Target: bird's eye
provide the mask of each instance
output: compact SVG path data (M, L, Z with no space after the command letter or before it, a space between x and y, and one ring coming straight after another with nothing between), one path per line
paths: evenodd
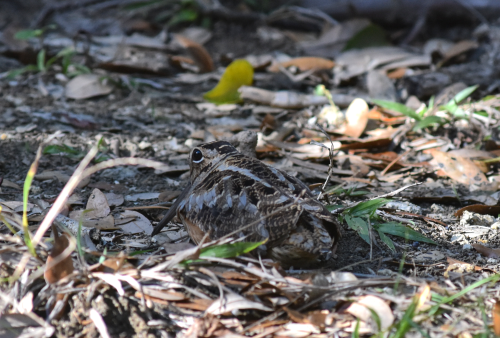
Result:
M194 149L192 154L191 158L194 163L200 163L203 159L204 158L202 152L198 149Z

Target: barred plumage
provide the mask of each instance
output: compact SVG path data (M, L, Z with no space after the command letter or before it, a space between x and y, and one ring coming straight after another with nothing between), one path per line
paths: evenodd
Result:
M227 142L217 141L200 145L190 152L190 184L178 198L164 218L154 229L153 235L157 234L176 214L183 223L193 241L198 244L206 233L210 239L216 239L232 233L234 238L246 236L248 241L259 241L267 238L268 242L259 249L262 254L281 262L285 266L302 266L318 260L327 259L331 254L332 248L340 237L340 228L336 221L320 202L315 199L308 187L299 180L254 158L243 155Z

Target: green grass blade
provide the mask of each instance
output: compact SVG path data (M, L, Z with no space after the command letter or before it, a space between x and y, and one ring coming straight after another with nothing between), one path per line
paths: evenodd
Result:
M398 112L413 119L417 121L421 121L422 117L416 113L413 109L409 108L403 104L390 101L373 99L372 102L381 107L387 109Z
M325 206L328 211L331 212L335 210L339 209L343 207L343 205L327 205Z
M44 31L43 29L35 29L33 30L21 30L15 33L14 38L18 40L27 40L29 39L38 37L42 35Z
M464 89L458 93L457 93L453 99L448 102L451 103L459 103L470 96L478 87L478 85L474 85L476 86L471 86L469 87Z
M350 217L352 216L346 214L345 219L349 227L357 232L361 238L367 242L369 245L371 241L369 233L369 229L368 225L363 219L355 217Z
M389 199L378 198L376 199L370 200L360 203L353 207L346 209L347 210L343 213L352 217L358 217L369 216L373 214L376 210L384 205L390 201Z
M377 229L380 239L389 247L392 252L396 252L396 250L393 241L387 236L382 232Z
M238 256L249 252L255 249L266 242L267 242L267 238L266 240L259 242L240 242L224 244L207 247L201 249L199 257L202 258L206 257L227 258L237 257Z
M410 228L405 226L400 223L391 222L389 223L385 223L376 225L375 227L377 231L396 236L404 238L410 240L424 242L436 245L438 244L430 239L429 239L418 232Z
M429 311L429 313L431 316L435 314L438 310L441 305L444 304L451 302L454 300L459 298L476 288L482 286L482 285L490 282L495 283L499 281L500 279L500 274L495 274L488 277L478 281L472 284L460 291L453 295L448 297L444 297L440 302L432 307Z
M37 66L39 71L46 71L45 61L46 57L46 53L45 49L41 49L37 55Z
M22 217L24 236L25 243L28 248L30 253L35 257L37 256L31 238L29 231L27 213L29 192L34 177L36 173L38 168L39 160L42 154L42 150L40 146L37 152L34 162L31 165L24 183L23 192L23 217Z
M444 119L438 116L428 116L424 118L424 119L420 121L414 126L413 131L418 131L422 129L426 128L434 124L438 124L440 125L444 123L445 121Z
M2 208L0 205L0 221L2 221L10 231L11 231L14 236L15 234L16 236L17 232L10 224L5 217L1 214L2 210Z

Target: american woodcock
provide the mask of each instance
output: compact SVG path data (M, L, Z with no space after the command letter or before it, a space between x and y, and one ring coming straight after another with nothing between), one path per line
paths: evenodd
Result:
M232 237L246 237L246 241L261 241L268 238L267 243L259 248L263 255L274 259L286 266L301 266L329 258L340 237L340 227L333 217L320 202L316 200L307 186L299 180L254 158L240 154L230 143L223 141L215 141L195 147L190 154L190 185L185 189L165 216L154 229L152 235L157 234L176 214L183 223L192 240L198 244L206 234L210 241L228 235Z

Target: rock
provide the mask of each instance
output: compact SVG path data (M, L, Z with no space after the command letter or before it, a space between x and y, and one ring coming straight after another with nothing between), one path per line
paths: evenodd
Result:
M431 251L417 255L414 259L415 262L422 262L429 261L434 262L439 261L445 258L445 255L439 251Z
M472 245L470 244L464 244L462 248L464 249L462 250L470 250L472 249Z
M391 201L384 205L385 209L386 208L394 209L402 211L417 214L421 214L422 212L422 208L417 205L408 202L402 201Z
M445 211L445 209L441 206L437 204L432 204L430 208L434 213L441 213Z
M465 211L462 216L460 223L461 226L466 227L471 225L490 226L496 221L495 217L494 217L490 215L485 215L474 213L467 211Z

